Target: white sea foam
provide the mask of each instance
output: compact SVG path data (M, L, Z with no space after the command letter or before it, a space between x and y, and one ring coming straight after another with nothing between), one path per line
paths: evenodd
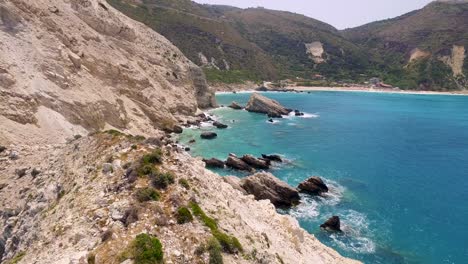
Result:
M301 193L301 204L294 208L289 211L289 214L295 218L306 219L316 218L320 214L319 211L320 206L319 202L308 195L302 195Z
M317 118L320 116L317 114L304 113L304 115L302 116L299 117L301 118Z
M282 115L282 117L286 119L303 118L307 119L314 118L319 118L319 116L316 112L315 114L309 113L304 112L304 115L302 116L296 116L294 111L292 112L291 112L287 115Z
M266 122L270 124L276 124L281 122L277 120L273 120L273 122L271 122L267 120Z
M333 241L339 246L345 250L350 251L357 253L375 253L376 246L374 242L370 236L369 225L369 221L366 216L362 213L358 212L354 210L345 210L347 211L341 212L342 226L343 233L337 233L330 236Z

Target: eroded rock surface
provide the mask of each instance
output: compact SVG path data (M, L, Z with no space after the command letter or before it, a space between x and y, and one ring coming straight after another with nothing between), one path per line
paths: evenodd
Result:
M266 114L273 117L280 117L283 115L288 115L291 111L292 110L286 108L276 101L259 94L260 93L253 93L250 98L245 109L250 112L254 112Z
M286 183L280 180L270 173L262 172L247 177L241 180L241 184L242 188L246 190L250 194L254 195L257 200L261 200L265 199L268 200L276 206L291 206L298 203L300 199L299 194L297 191Z

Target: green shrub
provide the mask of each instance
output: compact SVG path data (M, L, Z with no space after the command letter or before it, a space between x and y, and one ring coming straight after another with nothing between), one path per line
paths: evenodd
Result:
M207 226L212 231L214 231L218 229L217 224L215 220L207 216L204 212L199 206L198 204L194 202L190 202L189 206L191 207L193 214L199 218L205 226Z
M161 243L157 237L146 234L139 234L135 239L132 244L130 251L135 264L144 264L163 263L163 252Z
M144 155L142 158L142 164L161 164L162 162L162 158L163 154L161 149L157 149L152 152L152 153Z
M190 186L189 182L185 179L179 179L179 184L183 187L188 190L190 190Z
M189 209L185 207L180 207L178 210L176 216L178 225L179 224L184 224L193 221L193 217Z
M16 255L8 262L6 263L9 264L16 264L20 262L24 257L26 254L27 253L20 251L22 252L20 252Z
M194 202L190 202L189 206L191 207L193 214L199 218L205 226L207 226L211 231L213 235L221 246L221 247L225 252L233 254L243 251L242 246L236 237L226 234L218 230L217 222L212 218L208 217L198 204Z
M158 192L154 189L149 187L145 187L145 188L138 189L135 193L135 195L136 199L140 202L152 201L156 201L159 200L160 196L159 192Z
M168 187L169 185L175 183L174 176L171 172L161 173L157 172L159 173L151 174L152 181L151 179L152 184L155 188L164 189Z
M94 264L96 263L96 259L95 255L91 253L91 255L90 253L87 257L87 263L90 264Z
M217 239L222 247L223 251L233 254L243 251L243 249L240 243L236 237L232 236L230 236L218 230L212 232L213 236Z
M157 174L158 172L157 168L153 167L155 166L151 164L140 164L138 168L137 167L137 172L140 177L149 175L153 174Z
M138 141L142 141L146 139L145 137L141 135L138 135L133 138Z
M133 144L131 147L132 150L135 150L139 147L137 145Z
M208 244L209 260L209 264L223 264L223 259L221 251L222 248L218 240L214 237L213 237L209 239Z
M114 129L111 129L109 130L104 131L104 133L114 136L121 136L125 134L119 131Z

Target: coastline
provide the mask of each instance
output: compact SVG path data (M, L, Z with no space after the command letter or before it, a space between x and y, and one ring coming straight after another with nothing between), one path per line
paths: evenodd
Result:
M287 87L284 89L290 89L296 91L302 92L315 91L325 91L348 92L357 92L380 93L384 93L407 94L412 94L433 95L451 95L468 96L468 91L455 91L451 92L433 91L404 90L400 90L384 88L372 88L359 86L349 87L311 87L298 86L294 87Z
M433 91L403 90L392 89L384 88L372 88L360 86L346 87L316 87L294 86L291 86L283 88L285 90L272 90L266 92L318 92L322 91L337 92L352 92L375 93L402 94L427 95L440 95L463 96L468 96L468 91L453 91L451 92ZM235 92L240 93L264 92L266 91L258 91L254 89L243 89L231 90L227 91L223 89L215 89L217 94L227 94Z

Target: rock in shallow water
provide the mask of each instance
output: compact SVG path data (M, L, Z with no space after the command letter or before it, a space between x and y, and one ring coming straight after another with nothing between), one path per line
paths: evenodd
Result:
M293 205L298 204L300 199L298 191L293 188L286 183L280 180L270 173L262 172L261 173L257 173L241 180L241 185L244 190L248 193L254 195L255 199L260 200L266 199L271 201L275 206L280 207L284 206L288 207Z
M245 155L240 159L249 165L255 168L260 169L268 169L270 165L269 162L261 159L259 159L251 155Z
M203 159L203 160L205 163L206 167L211 168L224 168L224 161L218 160L220 159L212 158L210 159Z
M278 102L276 101L261 95L257 93L253 93L250 98L248 103L245 109L250 112L254 112L268 114L269 117L280 117L283 115L288 115L291 111L283 106Z
M234 156L229 156L226 162L226 166L230 167L234 169L248 171L253 171L253 168L245 162L242 160Z
M311 177L304 181L299 184L298 189L302 192L308 193L314 195L320 195L323 193L328 192L329 189L320 177L314 176L315 177Z
M217 121L215 121L214 123L213 121L213 126L217 127L219 129L223 129L228 128L228 126Z
M279 162L283 162L283 161L280 155L274 154L270 155L262 154L262 158L272 161Z
M200 136L203 139L213 139L217 137L217 134L213 132L202 132Z
M337 231L341 232L340 225L340 218L337 216L333 216L327 220L324 224L320 225L320 227L326 230L331 231Z

